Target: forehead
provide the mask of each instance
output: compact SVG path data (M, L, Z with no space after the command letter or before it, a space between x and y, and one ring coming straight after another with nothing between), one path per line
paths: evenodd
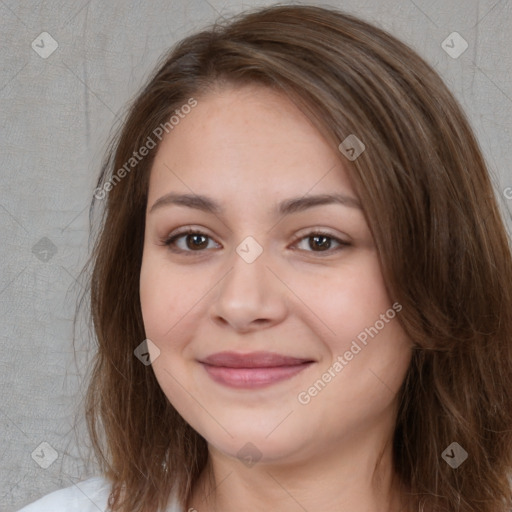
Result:
M256 197L268 203L271 196L276 199L312 193L354 193L351 183L337 148L328 143L307 117L283 94L263 86L253 85L240 87L224 87L197 98L197 104L162 140L151 171L148 202L169 191L214 195L219 198Z

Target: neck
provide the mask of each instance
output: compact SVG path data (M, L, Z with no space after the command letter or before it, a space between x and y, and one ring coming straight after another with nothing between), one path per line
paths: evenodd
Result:
M219 452L210 446L208 464L197 482L186 510L196 510L200 512L228 512L272 510L276 508L282 512L296 512L300 510L335 510L341 512L398 512L405 509L399 482L393 470L391 443L370 446L359 439L350 439L343 443L342 449L326 449L321 452L317 450L307 458L291 457L286 463L260 462L249 468L239 460Z

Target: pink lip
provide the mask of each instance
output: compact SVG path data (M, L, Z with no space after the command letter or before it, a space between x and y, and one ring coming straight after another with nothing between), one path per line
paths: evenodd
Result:
M211 355L200 361L212 379L217 382L231 387L242 388L252 388L266 386L292 377L311 365L313 361L308 359L285 356L268 352L255 352L244 354L240 354L233 352L222 352Z

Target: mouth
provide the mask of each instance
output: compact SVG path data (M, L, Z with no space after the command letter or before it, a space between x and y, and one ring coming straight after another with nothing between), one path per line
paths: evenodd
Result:
M199 362L203 365L210 378L216 382L230 387L250 389L267 386L291 378L306 369L315 362L311 359L293 357L267 352L255 352L244 354L240 354L233 352L220 352L207 357Z

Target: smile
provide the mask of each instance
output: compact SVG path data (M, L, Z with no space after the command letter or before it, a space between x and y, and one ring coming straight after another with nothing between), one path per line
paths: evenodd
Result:
M221 352L208 357L200 361L211 379L218 383L231 387L246 389L264 387L291 378L309 367L314 361L308 359L285 356L266 352L256 352L245 354L239 354L232 352Z

